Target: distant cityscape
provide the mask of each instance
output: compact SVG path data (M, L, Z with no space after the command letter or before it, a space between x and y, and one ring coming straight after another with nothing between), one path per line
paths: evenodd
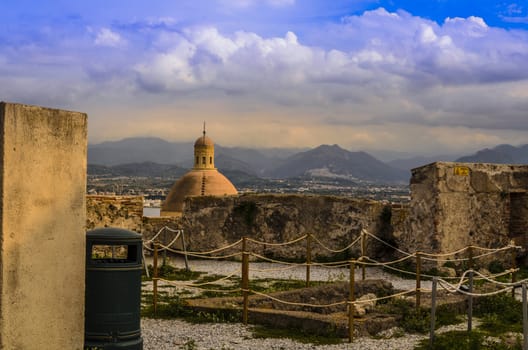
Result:
M353 156L358 156L335 146L331 147L320 147L311 151L324 151L323 155L315 154L315 158L310 152L302 152L304 164L313 164L310 169L304 169L303 175L296 175L293 166L290 172L284 172L284 177L262 177L255 175L255 170L245 172L242 168L233 166L233 161L226 169L219 164L221 170L233 183L240 193L296 193L345 196L397 203L407 203L410 199L409 184L405 177L410 178L410 172L402 168L398 174L400 181L385 181L381 179L370 179L367 170L376 168L377 175L391 168L379 168L379 163L363 161L364 173L358 173L361 168L352 164L345 168L339 168L335 164L347 164ZM128 139L115 144L120 145L127 141L126 147L106 148L96 145L89 148L88 182L87 187L88 194L139 195L144 197L146 207L159 207L161 202L167 195L171 187L187 170L181 166L148 162L144 159L151 159L156 152L151 151L152 145L145 145L145 139ZM495 148L482 150L471 156L464 157L457 160L465 162L516 163L526 163L527 145L517 147L506 145L502 145ZM124 160L124 154L142 154L142 158L133 159L130 163L114 165ZM172 145L169 149L159 153L175 155L181 148L188 149L189 147L176 147ZM282 164L295 164L299 154L282 159ZM256 153L247 151L254 159ZM424 165L423 161L412 166ZM313 158L323 160L316 163ZM131 149L144 151L130 152ZM306 157L312 155L312 160ZM157 138L154 142L161 142ZM228 163L224 157L224 164ZM242 151L238 150L238 156ZM411 166L407 163L407 169Z
M353 181L325 178L290 178L288 179L259 179L253 182L249 181L239 182L233 181L240 193L296 193L346 196L371 199L396 203L404 203L410 201L409 186L402 184L391 184L375 183L361 180ZM146 207L158 207L169 191L171 186L178 178L177 176L171 177L149 177L127 176L95 175L88 175L88 194L137 195L144 196Z

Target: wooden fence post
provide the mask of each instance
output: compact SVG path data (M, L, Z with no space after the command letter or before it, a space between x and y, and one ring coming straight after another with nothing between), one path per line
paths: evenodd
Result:
M416 311L418 312L420 308L421 304L421 277L422 263L421 254L420 252L416 252L416 293L415 297Z
M153 307L154 315L156 315L157 311L157 301L158 293L157 289L158 281L158 243L154 244L153 266L153 279L152 277L153 285Z
M469 273L469 285L468 292L470 293L468 296L468 332L472 332L472 326L473 306L473 296L470 294L473 293L473 272L471 269Z
M522 298L523 326L523 350L528 350L528 316L527 295L527 287L525 283L523 283L522 286Z
M468 246L468 267L469 269L473 269L474 265L473 256L473 248L470 244L470 246Z
M362 263L365 260L362 258L366 256L366 235L364 234L364 230L362 230L361 233L361 257L360 259ZM365 277L366 272L365 271L366 267L365 264L362 264L362 280L365 280L366 275Z
M512 273L511 274L511 282L513 285L516 281L516 271L515 273L516 265L516 253L517 255L516 248L514 247L512 247L511 264ZM515 298L515 288L512 288L512 298Z
M355 306L353 303L355 300L355 261L351 259L350 263L350 267L349 288L349 304L348 314L349 322L348 326L349 330L349 342L352 343L354 336L354 320Z
M306 239L306 287L309 287L310 283L310 276L311 258L311 254L312 256L311 249L311 235L312 234L308 233Z
M249 280L249 254L247 251L247 240L245 236L243 239L243 243L242 247L243 251L242 256L242 283L243 305L243 324L247 326L248 320L248 312Z
M438 277L434 276L436 277L433 277L432 286L431 306L430 325L430 337L429 341L430 347L432 350L434 341L435 333L435 321L436 305L437 289Z
M163 253L163 257L162 266L165 266L167 263L167 246L168 242L167 237L167 232L166 225L163 230L163 247L164 245Z
M189 267L187 254L185 240L184 233L184 229L180 230L181 234L181 237L182 249L184 253L184 256L185 268L187 272L190 271Z

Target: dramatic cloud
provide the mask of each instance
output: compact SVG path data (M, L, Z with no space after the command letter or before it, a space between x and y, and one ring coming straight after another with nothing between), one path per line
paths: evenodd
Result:
M525 99L512 97L510 91L526 85L528 70L522 68L528 60L528 34L489 27L481 18L447 18L442 25L403 12L390 13L382 8L359 16L345 17L341 24L327 29L339 37L338 49L326 49L311 45L303 45L294 33L289 32L283 37L264 38L254 33L238 32L230 35L221 33L214 27L190 28L178 33L168 33L170 45L160 51L151 52L145 61L135 66L139 87L148 91L168 94L185 91L190 92L209 89L209 93L241 96L264 100L271 104L290 106L311 106L316 111L331 109L335 114L327 119L340 124L376 124L401 120L427 125L445 125L481 128L528 128L528 118L524 118Z
M31 34L31 40L0 37L0 72L4 80L0 93L7 99L85 110L92 114L90 135L94 140L147 134L172 138L189 138L189 119L205 120L222 135L217 140L224 144L279 146L314 146L321 143L337 143L353 149L370 148L416 149L439 152L467 147L492 146L496 143L524 143L528 126L528 31L503 29L489 25L480 17L450 18L437 22L402 11L392 12L380 8L316 26L309 31L285 30L278 35L242 28L226 30L235 26L228 15L225 26L208 19L205 24L187 23L179 12L163 17L154 16L91 26L76 17L61 31L54 27L43 26ZM297 8L294 0L239 0L223 11L247 11L264 8L276 11ZM503 15L522 19L525 9L513 4ZM236 127L243 127L245 131L242 136Z

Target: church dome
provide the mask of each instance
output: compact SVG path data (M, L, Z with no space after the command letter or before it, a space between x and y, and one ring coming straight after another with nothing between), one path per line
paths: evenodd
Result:
M217 169L214 164L214 142L210 138L206 136L205 125L204 126L203 135L196 140L194 147L194 167L174 184L162 205L161 210L161 216L177 216L182 214L185 198L189 196L213 196L236 195L238 193L234 185L222 174Z
M174 184L162 205L161 212L161 216L170 216L176 213L182 213L185 198L191 196L214 196L235 195L239 193L231 182L222 174L215 169L209 170L201 170L193 169L182 177Z
M214 146L214 143L212 139L205 135L204 135L200 137L195 141L194 147L201 146L210 146L208 147Z

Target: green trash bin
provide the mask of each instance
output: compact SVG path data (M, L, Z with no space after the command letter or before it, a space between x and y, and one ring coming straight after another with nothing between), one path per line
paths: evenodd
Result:
M143 350L140 322L142 258L142 240L141 235L131 231L115 228L101 228L86 232L86 265L85 316L85 350Z

